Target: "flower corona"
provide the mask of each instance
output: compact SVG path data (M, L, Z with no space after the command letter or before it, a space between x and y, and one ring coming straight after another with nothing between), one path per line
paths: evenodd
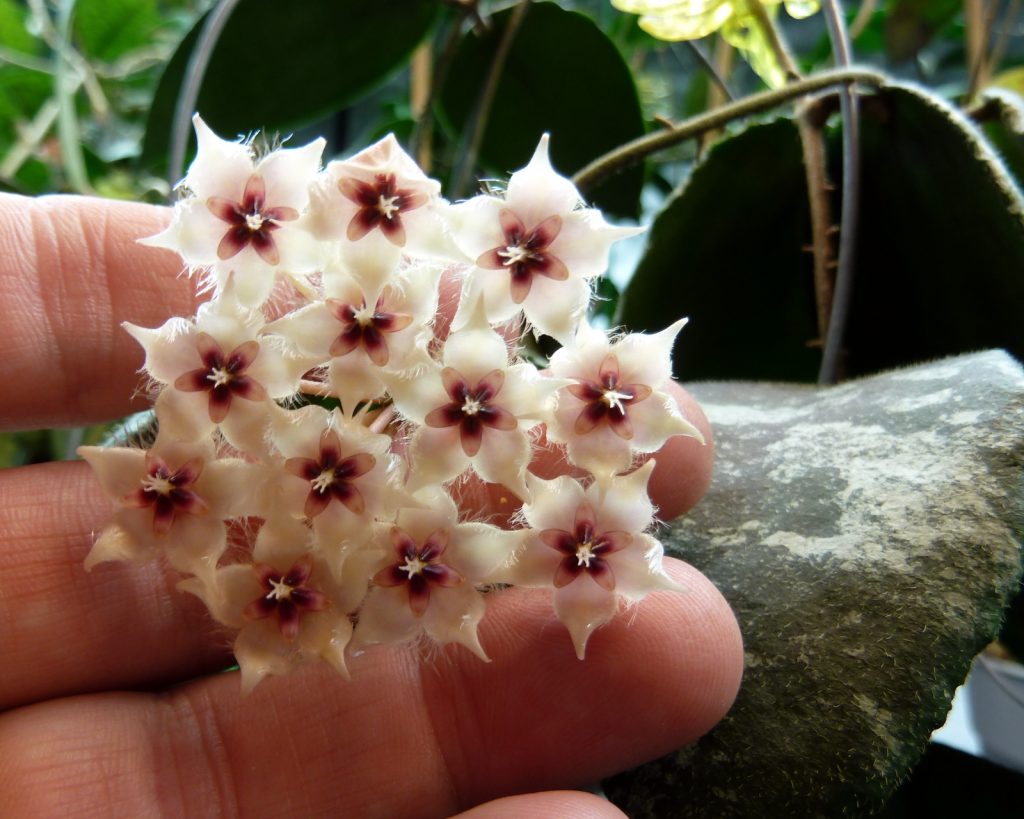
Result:
M232 631L245 692L266 677L321 659L346 676L356 649L420 639L461 645L486 660L477 631L496 583L546 588L581 660L592 631L651 591L679 589L662 568L663 548L649 533L656 512L646 492L655 453L673 434L701 438L665 390L671 376L670 353L682 321L656 335L608 335L585 321L592 280L606 269L610 245L636 230L610 226L550 164L545 135L528 165L510 177L505 197L480 196L452 206L391 135L353 157L320 167L324 141L258 155L251 142L223 141L195 116L198 153L184 180L170 226L147 243L175 250L211 296L192 317L177 317L154 329L125 325L146 352L143 370L155 395L156 440L148 447L84 447L80 450L118 509L96 540L85 566L116 560L166 559L183 577L178 587L203 599L215 620ZM460 486L469 478L499 485L523 505L506 528L475 519L457 504ZM575 475L543 481L530 468L544 439L562 450ZM561 343L543 375L519 347L526 331ZM461 293L457 307L438 303L443 285Z

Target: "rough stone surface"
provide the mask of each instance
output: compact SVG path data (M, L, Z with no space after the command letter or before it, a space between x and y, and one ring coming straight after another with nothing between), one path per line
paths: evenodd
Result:
M701 568L718 585L737 613L745 639L746 669L742 690L731 714L697 745L605 782L606 793L632 817L783 817L868 815L880 806L918 758L932 730L943 723L954 690L965 678L971 658L997 633L1003 608L1019 578L1024 454L1024 372L1002 352L987 352L894 372L830 388L731 383L691 385L715 427L718 457L713 487L700 507L673 525L665 541L669 552Z

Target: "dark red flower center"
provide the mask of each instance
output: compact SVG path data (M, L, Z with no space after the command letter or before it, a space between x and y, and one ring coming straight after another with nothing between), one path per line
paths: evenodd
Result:
M607 423L616 434L627 440L632 439L634 433L628 410L630 406L647 398L654 392L650 386L642 384L621 384L617 356L609 353L602 362L596 380L580 380L578 384L567 387L573 396L585 403L575 423L575 432L582 435L594 429L601 423Z
M259 353L259 343L254 340L242 343L225 355L220 345L210 335L201 332L197 336L197 348L203 367L182 374L174 383L175 388L189 392L209 391L208 408L210 420L214 423L221 423L229 413L234 395L253 402L267 400L267 393L260 383L247 374L247 370Z
M147 451L145 458L146 475L140 480L141 486L122 500L127 506L135 508L153 508L153 529L155 535L161 536L169 530L178 514L204 514L208 508L206 503L194 492L193 487L201 474L204 464L202 458L194 458L184 463L176 470L171 469L163 459Z
M448 545L449 532L443 529L432 532L420 547L404 530L396 526L391 529L391 539L397 555L397 561L378 571L372 580L378 585L387 587L406 586L410 606L415 616L420 617L426 612L430 600L431 586L446 588L457 586L463 582L463 576L440 561Z
M351 241L358 241L374 229L379 227L384 236L394 245L402 247L406 244L406 232L401 215L426 204L429 198L427 194L410 189L398 187L395 173L377 173L372 184L352 177L342 178L338 184L339 189L346 198L358 205L359 209L349 222L346 236Z
M342 330L331 344L330 354L335 357L343 356L361 346L369 358L376 366L384 366L388 363L390 355L385 335L398 332L406 328L412 323L413 317L407 313L388 312L384 306L385 294L378 298L374 309L367 308L364 300L357 305L345 303L337 299L328 299L326 303L333 316L342 324Z
M539 531L537 536L546 545L564 555L555 572L553 583L556 588L564 587L583 574L587 574L599 585L608 591L613 591L615 587L615 577L606 557L629 546L633 540L633 535L621 531L597 532L594 509L585 501L577 508L572 531L549 529Z
M259 174L252 174L247 181L240 203L221 197L211 197L207 199L207 207L216 217L230 225L217 247L218 257L222 260L230 259L250 245L267 264L276 265L280 263L280 254L272 233L280 227L281 222L299 219L298 211L290 207L267 207L265 182Z
M562 228L562 218L556 214L547 218L528 231L517 215L509 209L503 209L499 215L504 240L504 244L487 251L476 259L476 265L483 269L508 270L510 277L511 295L514 303L521 304L530 293L534 275L541 275L554 280L563 281L569 278L569 273L562 261L550 253L549 247L556 239Z
M263 619L276 614L281 635L290 643L298 634L302 612L322 611L330 607L330 598L308 585L313 566L312 555L304 555L286 572L281 572L266 564L254 564L253 568L264 592L261 596L247 605L242 615L250 620Z
M507 431L516 429L518 423L514 415L504 408L492 403L500 392L504 383L505 375L503 371L496 369L488 373L473 386L455 368L445 367L441 374L443 384L450 399L449 403L431 411L425 418L426 425L437 429L459 425L461 444L466 455L473 458L478 452L482 442L484 429L489 428Z
M285 469L290 473L310 482L310 489L305 503L304 514L311 519L323 512L332 500L337 500L353 513L359 515L365 511L365 500L353 481L373 470L377 459L370 453L358 453L345 458L341 457L341 442L335 430L326 430L321 437L318 459L302 458L290 458L285 463Z

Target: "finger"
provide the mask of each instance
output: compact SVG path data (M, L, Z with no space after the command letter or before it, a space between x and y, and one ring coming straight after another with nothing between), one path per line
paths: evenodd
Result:
M452 819L622 819L625 815L613 804L592 794L575 791L557 791L551 792L525 794L498 799L478 806L460 814Z
M18 388L0 390L0 429L52 426L101 421L145 407L145 400L131 398L140 380L136 371L143 362L142 349L128 338L119 325L126 320L145 326L157 326L171 315L190 315L196 310L195 283L178 275L183 265L173 253L138 245L136 239L161 231L169 217L169 210L147 205L68 196L33 199L0 193L0 285L0 344L4 350L0 370L4 383Z
M4 669L0 676L0 710L46 698L113 687L134 687L167 684L226 666L231 661L228 641L216 633L200 601L173 588L177 578L157 562L144 566L121 563L103 565L88 574L82 565L94 536L109 516L110 504L85 463L61 463L0 471L0 545L4 574L0 589L0 657L4 657Z
M64 815L72 805L80 816L108 816L110 804L122 815L148 815L169 804L178 815L306 816L316 814L401 817L446 815L504 794L578 786L656 757L698 738L724 714L735 696L741 671L742 647L733 615L715 588L693 568L673 562L671 573L691 590L689 594L655 593L629 618L619 618L593 636L585 663L575 660L567 634L553 622L547 594L519 589L496 595L480 636L495 660L487 665L459 649L447 649L425 664L414 651L387 647L372 651L353 661L351 683L316 668L286 679L269 679L242 700L236 674L224 674L185 685L163 695L121 694L92 695L28 706L0 718L0 815L35 816Z

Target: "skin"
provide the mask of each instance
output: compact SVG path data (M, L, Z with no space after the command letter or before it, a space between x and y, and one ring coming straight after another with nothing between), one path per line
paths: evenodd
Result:
M173 589L177 578L160 565L105 564L86 574L81 563L111 508L86 466L79 461L0 470L0 658L0 815L12 817L201 816L447 816L466 810L466 817L608 817L622 813L593 795L568 791L671 751L704 735L726 712L736 695L742 671L742 642L733 614L716 588L694 568L670 559L666 569L687 587L689 594L657 593L592 636L586 662L578 662L542 591L515 589L494 595L479 634L493 661L485 664L456 646L426 655L412 646L380 647L350 660L351 682L326 669L310 667L288 678L268 678L243 700L236 675L216 673L231 663L227 638L216 630L196 599ZM191 315L197 302L174 254L137 245L134 239L159 232L169 217L164 208L77 198L24 199L0 194L0 430L92 423L145 407L145 400L133 399L143 352L118 327L123 320L154 328L172 314ZM677 437L659 455L652 493L666 520L695 504L710 482L713 448ZM464 500L485 512L506 512L500 499L481 489ZM685 413L711 439L707 421L691 398L679 391ZM541 472L561 469L557 456L547 456Z

